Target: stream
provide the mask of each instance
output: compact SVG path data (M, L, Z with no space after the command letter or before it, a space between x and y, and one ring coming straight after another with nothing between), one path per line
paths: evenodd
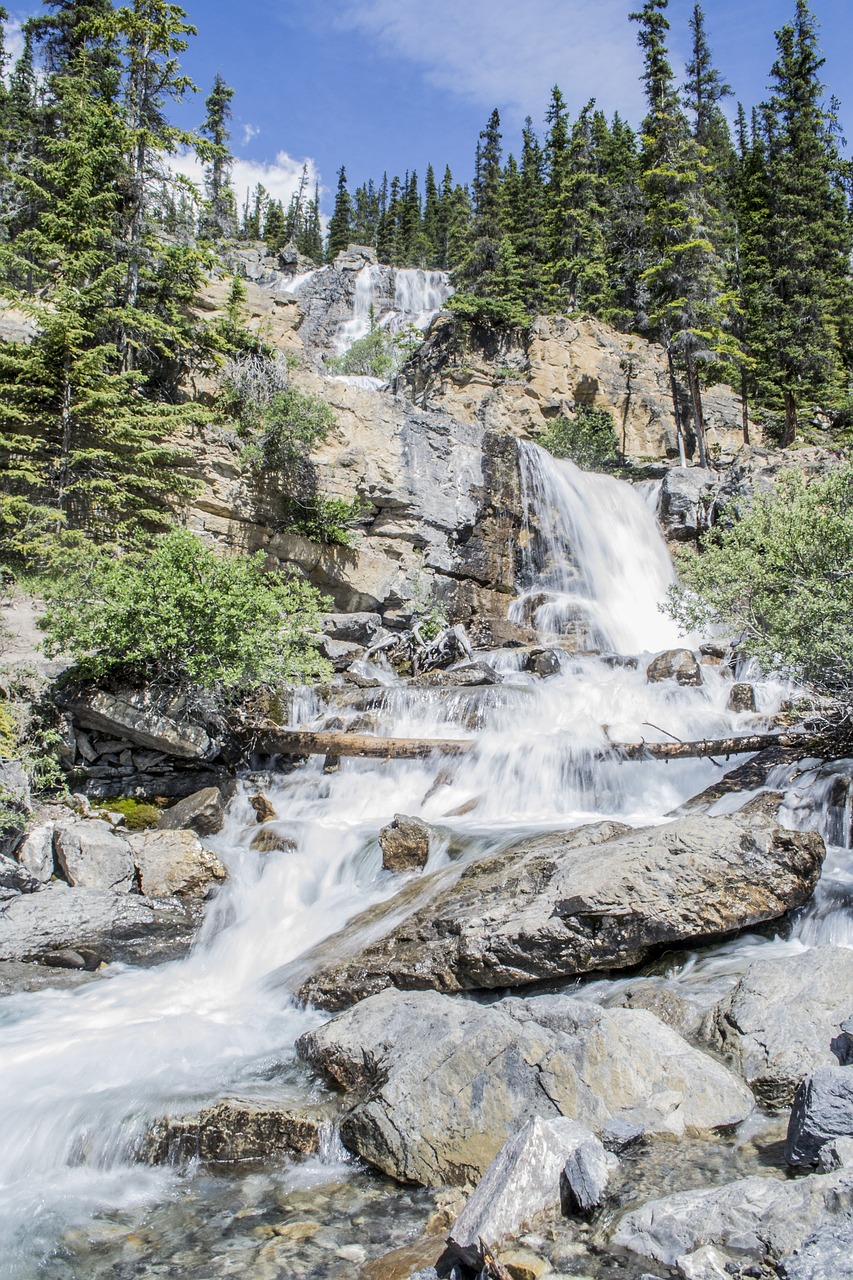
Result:
M435 1193L398 1186L358 1165L329 1130L319 1155L298 1163L223 1169L148 1167L133 1158L151 1121L190 1112L222 1096L268 1091L296 1105L323 1100L324 1088L294 1057L294 1041L328 1016L298 1006L286 992L297 983L300 956L370 905L393 896L401 882L382 869L378 831L398 813L419 816L437 828L428 869L492 851L523 835L615 817L634 825L657 823L732 767L709 760L622 762L607 756L607 741L715 738L743 732L778 710L791 689L781 681L757 681L758 716L726 710L733 677L719 665L703 664L700 687L648 683L644 670L652 654L685 642L660 608L674 573L654 515L655 488L585 473L524 443L520 447L526 519L518 593L509 616L535 625L545 644L561 645L559 673L545 680L523 672L512 648L481 655L502 675L502 683L481 688L414 688L378 662L360 665L377 687L302 693L292 703L294 728L352 727L390 737L478 738L476 751L451 762L344 760L330 773L320 758L265 778L263 788L279 815L271 825L295 846L287 852L254 853L249 845L259 829L244 785L231 803L223 833L208 841L228 867L230 880L209 908L204 928L188 958L144 971L116 966L85 987L9 997L0 1002L0 1275L18 1280L153 1276L357 1276L360 1264L414 1238L435 1207ZM846 769L805 762L780 768L768 784L786 792L783 822L819 829L831 846L815 900L781 928L672 958L654 970L665 982L707 1004L730 987L755 954L783 953L828 942L853 947L853 868ZM766 1168L779 1126L758 1119L737 1136L668 1147L638 1168L632 1194L721 1181ZM550 1242L566 1273L593 1274L575 1235ZM586 982L585 993L604 1002L615 1000L625 979ZM596 1263L600 1276L638 1276L649 1267L607 1260ZM743 794L717 802L721 812L749 798Z

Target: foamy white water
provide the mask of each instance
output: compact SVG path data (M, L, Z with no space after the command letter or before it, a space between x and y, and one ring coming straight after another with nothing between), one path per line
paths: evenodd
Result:
M69 1228L112 1208L161 1200L183 1173L138 1167L133 1149L149 1122L271 1078L297 1104L305 1084L293 1061L294 1039L321 1017L296 1007L287 995L286 977L307 949L332 934L366 906L393 894L400 883L381 870L377 831L397 813L418 814L439 828L429 865L442 865L452 840L455 856L475 857L531 830L575 825L609 814L635 823L657 821L721 774L712 760L622 763L607 755L607 742L724 736L751 722L725 710L731 683L719 668L706 667L701 688L647 683L644 668L651 652L679 641L674 625L658 611L673 577L669 557L645 497L612 477L592 476L526 445L521 447L526 508L524 582L512 613L531 617L551 644L562 645L560 673L544 681L523 673L512 650L490 656L504 683L477 689L411 689L386 670L379 689L355 690L329 708L310 690L293 699L294 723L322 726L331 715L349 722L369 714L376 733L399 736L477 737L477 749L470 757L406 762L343 760L337 773L324 773L320 759L277 777L265 788L280 817L275 825L295 843L293 852L260 854L248 847L258 827L244 796L231 803L225 831L211 843L226 861L231 875L190 958L147 971L122 971L77 991L22 996L0 1001L0 1274L30 1280ZM850 855L838 847L824 894L797 934L799 947L830 936L849 940ZM832 779L779 780L790 793L790 823L824 821ZM758 688L761 711L773 712L787 689L767 681ZM720 951L729 972L749 954L749 941ZM581 629L597 653L571 653L571 638ZM851 824L835 803L835 838Z

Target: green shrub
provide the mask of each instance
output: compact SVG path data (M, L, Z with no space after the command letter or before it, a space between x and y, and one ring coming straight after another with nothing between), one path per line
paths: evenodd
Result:
M365 509L360 499L349 501L339 498L328 498L315 493L309 500L301 504L293 504L288 521L289 528L307 538L324 544L348 547L353 544L353 527L362 516Z
M447 308L473 323L501 329L527 329L531 322L530 314L519 301L508 298L494 297L482 297L459 291L448 300Z
M389 379L398 371L423 340L423 333L412 324L408 324L402 329L394 332L378 326L371 316L371 329L369 333L354 342L344 354L327 360L327 367L337 373L352 376L366 376Z
M618 463L619 455L615 427L612 415L608 410L582 404L576 406L573 417L561 416L553 420L549 427L537 437L537 442L555 457L569 459L585 470L606 470Z
M853 468L849 464L809 485L799 471L783 474L771 494L756 493L746 513L731 512L702 539L702 554L683 558L680 568L684 586L671 590L669 611L684 627L691 630L718 623L736 636L741 651L757 660L763 669L790 672L821 692L850 697L853 687Z
M101 802L100 806L104 811L121 814L125 817L127 829L134 831L148 830L155 826L160 816L160 811L156 806L127 797L106 799Z
M325 673L326 668L309 637L318 630L322 600L314 588L300 579L264 572L264 555L219 557L188 530L175 530L156 539L150 551L129 554L119 560L95 559L87 572L58 581L49 589L44 625L47 654L69 653L81 675L98 678L117 673L143 679L159 677L239 692L248 691L267 682L305 679Z

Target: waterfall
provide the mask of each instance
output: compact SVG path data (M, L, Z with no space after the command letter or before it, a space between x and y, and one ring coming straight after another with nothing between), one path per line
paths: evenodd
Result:
M607 741L726 735L739 723L725 708L730 684L718 668L706 667L701 689L648 683L640 654L676 640L674 627L658 610L673 576L666 550L644 496L616 478L591 475L523 444L521 458L525 505L524 564L513 616L526 616L560 647L560 672L545 682L521 670L518 655L506 650L488 657L505 681L482 689L415 689L385 670L380 688L354 689L331 706L316 691L293 699L293 717L305 728L322 728L332 716L348 725L369 714L372 731L386 736L477 737L477 750L450 762L346 760L331 774L319 758L273 778L266 789L293 851L263 854L250 848L257 821L242 789L231 803L224 832L208 842L227 865L231 878L210 909L202 935L188 958L145 971L114 966L108 975L78 990L45 992L0 1000L0 1132L0 1274L35 1280L43 1263L104 1214L107 1233L137 1221L144 1207L172 1203L187 1184L208 1195L195 1173L135 1164L133 1154L147 1125L162 1115L191 1111L231 1092L250 1097L261 1086L298 1105L312 1087L295 1061L294 1040L324 1018L293 1003L269 975L285 973L309 947L334 933L363 908L392 896L399 885L381 869L378 830L400 812L441 824L428 867L498 849L523 833L582 824L608 814L633 823L655 822L721 775L721 767L709 760L623 763L607 755ZM428 273L400 273L407 307L435 301ZM786 690L766 681L759 691L762 710L776 710ZM338 1155L309 1160L304 1177L323 1182L323 1160ZM357 283L361 308L371 295L373 267ZM584 630L586 652L572 652L571 639ZM333 1178L344 1179L347 1167L334 1163Z

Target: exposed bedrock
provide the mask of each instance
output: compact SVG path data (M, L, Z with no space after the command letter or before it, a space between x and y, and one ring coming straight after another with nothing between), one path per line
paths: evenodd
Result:
M475 1183L510 1136L531 1118L567 1116L600 1133L615 1117L634 1122L648 1135L679 1135L739 1124L752 1110L753 1098L747 1087L714 1058L696 1049L646 1011L611 1010L566 996L511 997L489 1005L429 992L405 993L388 989L300 1038L296 1052L323 1074L328 1083L346 1092L350 1108L340 1124L347 1147L393 1177L428 1185Z
M817 881L826 849L819 834L787 831L772 818L773 797L766 797L724 817L688 816L664 826L633 830L613 821L522 841L505 851L471 863L450 865L407 885L390 900L368 910L302 960L307 973L299 997L326 1009L339 1009L389 986L447 991L505 988L595 971L633 967L663 947L718 938L778 917L808 900Z

